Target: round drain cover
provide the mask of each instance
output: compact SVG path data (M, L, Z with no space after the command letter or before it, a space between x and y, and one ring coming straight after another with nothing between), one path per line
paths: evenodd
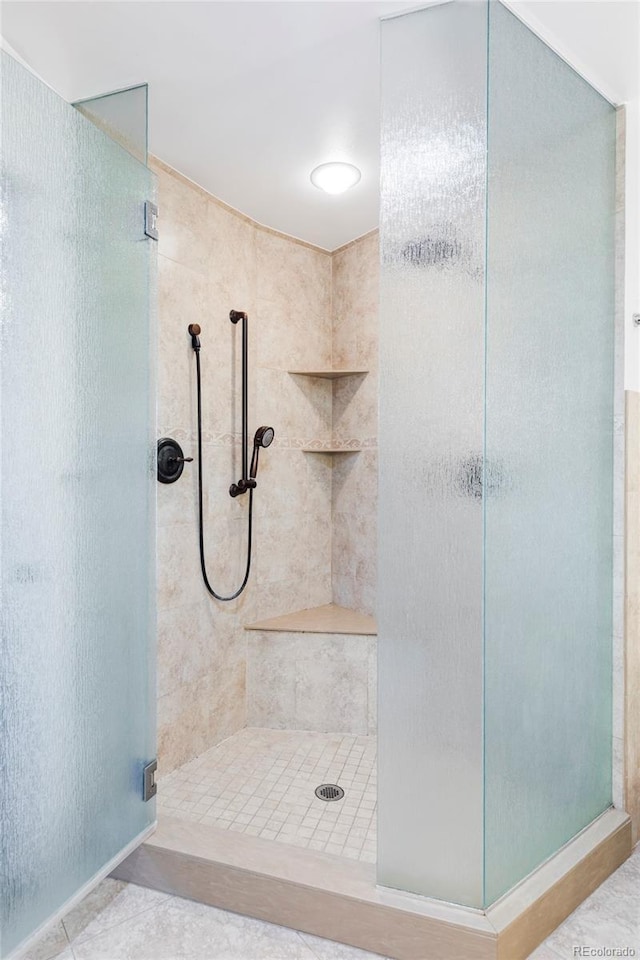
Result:
M344 796L344 791L340 786L333 784L322 784L315 789L315 794L319 799L327 801L336 801L342 799Z

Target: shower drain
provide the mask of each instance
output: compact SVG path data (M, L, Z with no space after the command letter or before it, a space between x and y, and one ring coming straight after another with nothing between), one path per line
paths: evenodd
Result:
M315 794L319 799L327 801L336 801L342 799L344 796L344 791L340 786L333 784L322 784L315 789Z

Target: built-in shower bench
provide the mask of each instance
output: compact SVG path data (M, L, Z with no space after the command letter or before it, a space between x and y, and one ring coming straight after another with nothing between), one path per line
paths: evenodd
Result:
M246 625L245 630L357 635L377 635L377 629L374 617L336 604L331 603L311 608L305 609Z
M377 652L376 625L374 617L334 604L297 611L246 625L247 635L247 679L248 725L252 726L372 736L376 731L376 666Z

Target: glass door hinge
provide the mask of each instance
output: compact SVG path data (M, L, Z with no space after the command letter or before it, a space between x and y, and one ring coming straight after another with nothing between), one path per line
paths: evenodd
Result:
M144 229L145 235L157 241L158 239L158 209L157 205L150 201L146 201L144 206L145 224Z
M155 778L157 767L157 759L154 759L143 768L143 800L146 802L153 798L157 792L157 784Z

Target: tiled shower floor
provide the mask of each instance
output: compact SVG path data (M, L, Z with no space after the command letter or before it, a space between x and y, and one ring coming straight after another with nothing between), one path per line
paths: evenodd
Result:
M376 739L371 737L251 728L246 728L159 780L158 791L159 813L182 819L201 822L263 838L362 861L374 862L376 858ZM315 787L326 782L339 784L346 792L341 801L328 802L318 799L314 793Z

